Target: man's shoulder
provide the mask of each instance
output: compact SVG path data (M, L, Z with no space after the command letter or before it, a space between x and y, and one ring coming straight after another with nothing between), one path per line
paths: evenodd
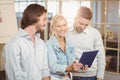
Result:
M12 36L8 42L5 44L9 44L19 42L18 40L20 40L19 36L17 34L13 36Z
M89 29L91 32L96 33L100 33L99 29L98 29L94 27L91 27L90 25Z
M16 48L17 48L18 45L21 44L20 39L17 38L17 36L13 36L7 43L6 41L4 48L8 49L9 47L9 49Z

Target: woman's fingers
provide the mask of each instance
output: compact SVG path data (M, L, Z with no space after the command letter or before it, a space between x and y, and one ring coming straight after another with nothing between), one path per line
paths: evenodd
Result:
M77 63L74 61L72 65L72 66L75 72L76 71L80 71L80 69L84 70L88 70L88 65L83 66L83 64L81 63Z

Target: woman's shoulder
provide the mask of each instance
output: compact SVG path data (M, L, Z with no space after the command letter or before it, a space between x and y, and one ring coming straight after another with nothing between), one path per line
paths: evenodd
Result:
M50 39L45 42L45 43L47 46L51 45L51 39Z
M52 35L46 42L46 44L53 45L57 45L57 40L55 36L56 35Z

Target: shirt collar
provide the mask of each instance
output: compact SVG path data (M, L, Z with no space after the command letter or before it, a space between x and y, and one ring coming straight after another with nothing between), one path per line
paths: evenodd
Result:
M86 29L83 30L83 33L88 34L89 31L89 27L91 26L87 26Z
M27 32L21 28L19 28L18 34L22 37L24 37L28 39L32 39L31 38ZM40 33L37 33L35 36L35 37L39 37L40 39Z
M21 28L19 28L18 34L22 37L30 37L28 33L24 30Z
M85 28L87 29L85 29L80 33L83 33L88 34L90 25L89 25ZM73 28L70 29L70 31L74 30L73 31L77 32L75 28L74 28L74 24L73 27Z
M60 47L60 46L57 39L55 35L52 35L50 38L52 43L54 43L52 44L58 47ZM66 38L65 36L66 45L66 47L69 43L67 39Z
M60 47L57 39L55 35L53 34L50 38L53 45L57 46L55 47Z

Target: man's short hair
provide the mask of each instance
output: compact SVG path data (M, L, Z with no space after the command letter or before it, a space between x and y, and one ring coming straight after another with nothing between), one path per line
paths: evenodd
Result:
M92 10L91 12L90 8L82 6L82 7L79 8L78 13L77 15L81 17L86 19L91 20L91 19L93 15L92 14Z

